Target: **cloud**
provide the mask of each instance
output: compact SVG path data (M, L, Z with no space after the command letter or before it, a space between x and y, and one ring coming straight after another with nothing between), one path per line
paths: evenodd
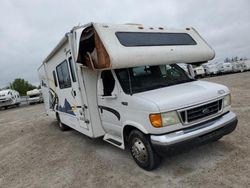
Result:
M205 1L191 0L187 1L181 0L159 0L155 1L145 0L129 0L125 1L107 0L94 0L90 1L74 0L69 1L63 0L38 0L34 1L24 0L2 0L0 10L1 23L0 28L0 88L5 86L15 78L21 77L34 84L38 84L37 69L47 55L59 41L65 33L69 31L74 26L91 22L124 23L140 23L151 26L165 26L169 28L183 28L192 26L197 29L200 33L216 51L215 61L221 61L227 56L231 57L236 55L249 57L250 47L250 24L249 20L250 14L250 1L246 0L223 0L219 1L215 0Z

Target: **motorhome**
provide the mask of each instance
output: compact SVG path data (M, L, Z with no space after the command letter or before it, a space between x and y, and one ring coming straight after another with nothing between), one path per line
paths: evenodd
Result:
M28 103L30 104L34 104L43 102L42 92L41 89L32 89L34 90L27 91Z
M6 109L11 106L19 106L21 102L21 101L20 97L19 92L18 92L14 90L9 89L5 90L1 90L0 93L0 108L2 108Z
M206 75L217 75L218 71L219 71L216 65L214 64L206 64L208 65L203 65L205 72Z
M201 66L195 66L197 65L193 66L194 71L196 79L197 78L201 78L205 76L205 71L203 67L204 66L199 65Z
M250 70L250 60L248 59L244 61L243 64L244 71L246 71Z
M225 73L229 73L233 71L233 67L231 63L227 62L226 63L222 63L218 65L219 72L223 74Z
M67 33L46 58L38 70L44 99L44 103L47 114L57 120L61 131L70 127L92 138L102 137L104 141L122 149L129 148L133 158L140 167L147 170L151 170L157 166L162 156L166 155L173 148L185 146L191 143L200 144L217 140L233 131L237 124L237 117L231 110L231 100L229 88L219 84L194 79L192 74L188 74L175 63L201 64L214 58L215 54L213 50L194 28L178 29L169 29L165 27L149 27L142 25L120 25L96 23L91 23L86 25L74 27L71 31Z
M243 72L244 70L244 62L242 61L234 61L236 62L232 62L232 68L233 72Z

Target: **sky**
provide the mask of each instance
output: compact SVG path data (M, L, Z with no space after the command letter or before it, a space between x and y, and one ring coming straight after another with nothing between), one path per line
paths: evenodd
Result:
M71 30L73 26L82 25L91 22L114 23L120 24L129 23L139 23L149 26L164 26L168 28L179 28L194 27L201 35L214 49L216 53L214 61L222 61L227 57L237 56L250 58L250 0L244 0L166 0L128 0L124 1L112 0L34 0L1 0L0 13L0 88L5 87L16 78L23 78L31 83L35 85L39 84L37 69L49 53L66 33Z

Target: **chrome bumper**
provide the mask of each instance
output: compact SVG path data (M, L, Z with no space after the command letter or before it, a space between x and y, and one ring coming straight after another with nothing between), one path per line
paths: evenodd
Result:
M198 126L187 128L163 135L152 135L150 136L151 142L153 145L164 146L168 146L173 145L193 139L209 133L221 128L231 125L232 123L236 123L237 125L237 117L234 113L230 111L230 112L217 119L208 122L203 124L200 124L200 126Z

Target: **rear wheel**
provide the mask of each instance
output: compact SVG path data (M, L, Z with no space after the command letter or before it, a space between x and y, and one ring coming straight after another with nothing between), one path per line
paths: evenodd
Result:
M60 121L59 123L59 127L61 131L65 131L69 130L69 127L68 126L64 124Z
M153 150L148 138L141 132L137 130L134 130L130 133L129 138L129 148L132 156L137 164L142 168L149 171L155 168L156 168L160 161L159 157L157 155Z

